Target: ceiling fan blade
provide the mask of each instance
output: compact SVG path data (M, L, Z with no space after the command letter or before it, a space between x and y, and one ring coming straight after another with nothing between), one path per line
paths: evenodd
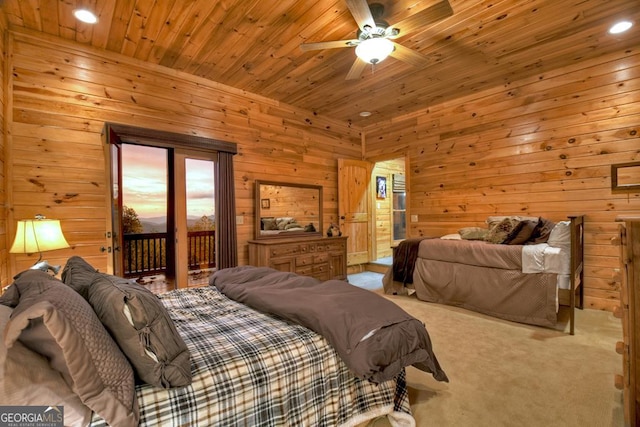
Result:
M349 80L358 79L364 70L369 64L357 58L356 59L346 77L346 80Z
M360 42L356 38L351 40L342 40L321 42L311 43L305 43L300 45L300 49L303 51L317 50L324 49L342 48L347 47L354 47Z
M376 25L374 19L368 4L366 0L345 0L346 4L358 25L362 31L366 25L374 29Z
M400 37L410 33L415 30L424 27L453 15L453 11L448 0L442 0L442 1L423 10L414 14L399 22L390 26L389 29L396 28L400 30L399 35L388 37L391 38Z
M426 56L416 51L409 48L405 47L398 43L394 42L395 50L389 55L397 59L406 62L418 68L424 68L429 65L430 61Z

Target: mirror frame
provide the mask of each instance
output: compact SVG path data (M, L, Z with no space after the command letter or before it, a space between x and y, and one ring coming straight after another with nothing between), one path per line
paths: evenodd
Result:
M323 187L319 185L312 185L272 181L256 180L255 183L255 239L279 239L307 237L311 237L315 238L323 236ZM266 198L262 196L260 190L262 185L269 185L285 187L305 188L318 191L318 226L315 232L290 232L292 233L261 235L261 219L263 216L262 208L267 208L266 204L271 202Z
M620 184L618 174L619 170L625 168L640 168L640 162L628 162L630 163L612 164L611 167L611 188L613 192L636 192L640 191L640 182L635 183L631 184Z

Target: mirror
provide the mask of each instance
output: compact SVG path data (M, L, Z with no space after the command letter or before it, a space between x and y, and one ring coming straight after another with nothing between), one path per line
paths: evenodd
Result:
M323 235L322 212L323 208L322 199L322 186L309 185L256 180L255 198L256 214L256 239L273 238L300 237L309 236L317 237Z
M636 192L640 191L640 162L632 162L626 163L611 165L611 181L612 191L623 191Z

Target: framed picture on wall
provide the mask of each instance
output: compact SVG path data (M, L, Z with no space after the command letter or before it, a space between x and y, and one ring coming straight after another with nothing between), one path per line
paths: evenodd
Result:
M377 198L381 199L385 199L386 197L387 188L386 177L378 176L376 178Z
M270 199L261 199L261 207L265 209L269 209L270 207Z

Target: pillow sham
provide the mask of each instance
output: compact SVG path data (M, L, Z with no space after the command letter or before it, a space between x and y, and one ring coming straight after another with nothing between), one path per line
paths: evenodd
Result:
M550 234L556 223L554 222L542 217L540 217L536 226L534 229L530 238L525 244L534 244L547 243Z
M276 229L281 230L285 230L287 225L291 223L294 223L295 221L293 217L281 217L275 219L276 227Z
M54 406L64 406L64 425L73 427L87 426L91 418L91 411L70 388L65 382L59 372L51 368L46 358L26 348L20 341L16 341L9 352L2 339L0 340L0 401L3 405ZM13 310L7 306L0 304L0 331L4 331Z
M114 338L131 363L137 376L141 381L161 388L182 387L190 384L192 379L190 353L178 332L168 312L156 295L139 284L123 278L98 272L81 257L74 256L68 260L62 274L63 281L71 287L86 297L99 319Z
M561 221L556 223L550 233L547 242L549 246L564 248L562 247L569 247L571 244L571 236L570 221Z
M485 237L484 240L490 243L499 244L504 242L508 236L514 229L520 221L514 218L510 217L506 217L492 228L489 231Z
M50 366L61 374L63 379L85 404L112 425L137 426L139 418L133 371L127 360L86 301L77 293L49 274L39 270L28 270L16 276L14 283L20 299L5 329L5 343L10 352L18 340L27 348L49 359Z
M265 217L261 219L262 227L263 230L277 230L278 228L276 223L276 219L272 217Z
M523 220L518 223L502 243L512 245L522 245L529 240L539 220Z
M484 228L478 227L464 227L459 230L459 233L462 239L469 240L484 240L489 231L489 230Z
M520 221L527 220L538 220L538 217L526 216L515 215L511 215L507 216L503 215L504 216L491 216L487 217L486 223L488 224L488 229L491 229L506 219L511 219Z

